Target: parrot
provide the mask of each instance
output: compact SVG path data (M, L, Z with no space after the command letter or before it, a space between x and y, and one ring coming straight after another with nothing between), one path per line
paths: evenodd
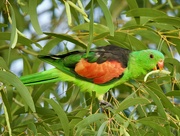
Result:
M88 93L96 92L96 96L100 102L107 104L103 99L103 95L111 89L130 80L146 74L150 71L160 69L158 70L162 70L164 66L164 55L159 51L151 49L142 50L138 51L131 51L128 49L115 45L108 45L104 46L100 46L95 48L90 49L88 53L85 51L72 51L65 54L55 55L38 55L37 57L44 62L48 63L54 66L55 68L30 75L20 77L20 80L26 85L33 85L61 81L71 82L80 87L80 90L90 92Z

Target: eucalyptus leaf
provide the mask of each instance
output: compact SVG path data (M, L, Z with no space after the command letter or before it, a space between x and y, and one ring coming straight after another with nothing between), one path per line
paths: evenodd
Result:
M69 136L69 122L67 116L60 105L58 103L51 99L45 99L53 108L56 113L57 114L59 119L60 119L64 132L66 136Z
M167 16L166 13L163 12L158 10L147 8L135 8L137 9L132 9L127 12L126 13L127 16L134 16L132 17L143 16L154 17L158 17Z
M39 24L38 17L36 9L37 4L37 0L30 0L29 3L29 13L31 21L35 31L36 31L37 34L42 34L42 31Z
M130 107L131 106L133 106L139 104L147 104L151 102L147 99L143 98L128 98L130 99L126 99L122 102L120 104L116 111L116 113L120 112Z
M20 78L18 78L13 74L9 72L5 71L0 71L0 76L1 82L2 82L8 85L9 83L9 85L13 85L16 89L17 91L20 95L25 103L26 104L28 105L32 112L35 112L35 108L34 103L32 99L31 95L27 89L19 79Z
M43 33L50 36L53 36L62 40L66 40L75 44L82 47L82 48L86 48L87 45L79 39L76 37L70 36L72 35L63 34L49 33Z

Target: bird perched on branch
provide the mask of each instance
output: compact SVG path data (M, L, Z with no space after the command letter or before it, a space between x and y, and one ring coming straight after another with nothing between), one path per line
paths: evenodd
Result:
M81 91L86 91L90 92L95 91L97 96L100 101L103 101L103 96L107 91L116 86L124 83L130 79L134 79L141 75L146 74L150 71L154 69L163 69L164 63L164 56L160 51L150 49L138 51L132 51L132 52L127 49L122 48L118 46L112 45L108 45L106 46L98 47L89 51L89 53L84 52L80 51L73 51L66 54L58 55L45 55L47 56L39 55L38 58L56 67L53 69L30 75L24 76L20 78L22 82L26 85L31 85L47 83L51 82L64 81L72 82L80 87Z

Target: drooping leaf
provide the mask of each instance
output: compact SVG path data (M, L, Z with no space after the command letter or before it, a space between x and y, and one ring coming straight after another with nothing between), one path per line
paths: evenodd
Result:
M86 48L87 45L80 40L76 37L70 36L72 35L63 34L49 33L43 33L47 35L56 37L62 40L66 40L71 42L77 45L83 47L81 48Z
M87 117L81 121L76 125L77 129L76 135L80 135L84 130L84 129L90 125L90 124L99 120L106 119L108 118L103 114L99 113L95 114L93 114Z
M97 1L103 12L106 19L107 25L109 29L111 37L112 36L114 36L114 25L112 21L112 17L108 9L103 0L97 0Z
M141 123L143 124L151 127L155 130L161 134L165 136L169 136L167 131L166 127L163 126L169 123L163 118L159 117L154 116L156 117L151 116L153 117L148 117L140 119L136 122Z
M16 45L18 37L16 24L16 20L14 10L12 6L10 4L10 7L12 18L9 17L12 22L11 21L12 25L11 35L10 42L11 48L14 48Z
M20 78L18 78L13 74L9 72L5 71L0 71L0 76L1 82L2 82L9 85L13 85L16 89L17 91L20 95L25 103L28 105L32 112L35 112L35 108L34 103L32 99L31 95L28 90L19 79Z
M116 113L117 113L126 109L130 107L131 106L133 106L139 104L147 104L151 102L147 99L143 98L128 98L130 99L126 99L120 103L119 107L117 108Z
M64 111L62 107L57 103L53 100L51 99L45 99L52 107L58 116L59 120L60 119L64 132L65 136L69 136L69 122L67 116Z
M36 31L36 33L40 35L41 33L42 35L42 31L39 24L37 11L36 6L37 8L37 0L30 0L29 3L29 13L31 21L35 31Z
M129 10L126 14L128 16L132 16L130 17L134 16L133 17L143 16L154 17L158 17L167 16L166 13L163 12L158 10L145 8L137 8Z

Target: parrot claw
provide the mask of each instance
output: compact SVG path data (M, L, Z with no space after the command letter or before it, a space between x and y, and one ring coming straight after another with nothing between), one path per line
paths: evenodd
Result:
M114 108L111 103L107 102L108 101L101 100L100 103L99 103L102 108L105 109L109 107L113 109Z

